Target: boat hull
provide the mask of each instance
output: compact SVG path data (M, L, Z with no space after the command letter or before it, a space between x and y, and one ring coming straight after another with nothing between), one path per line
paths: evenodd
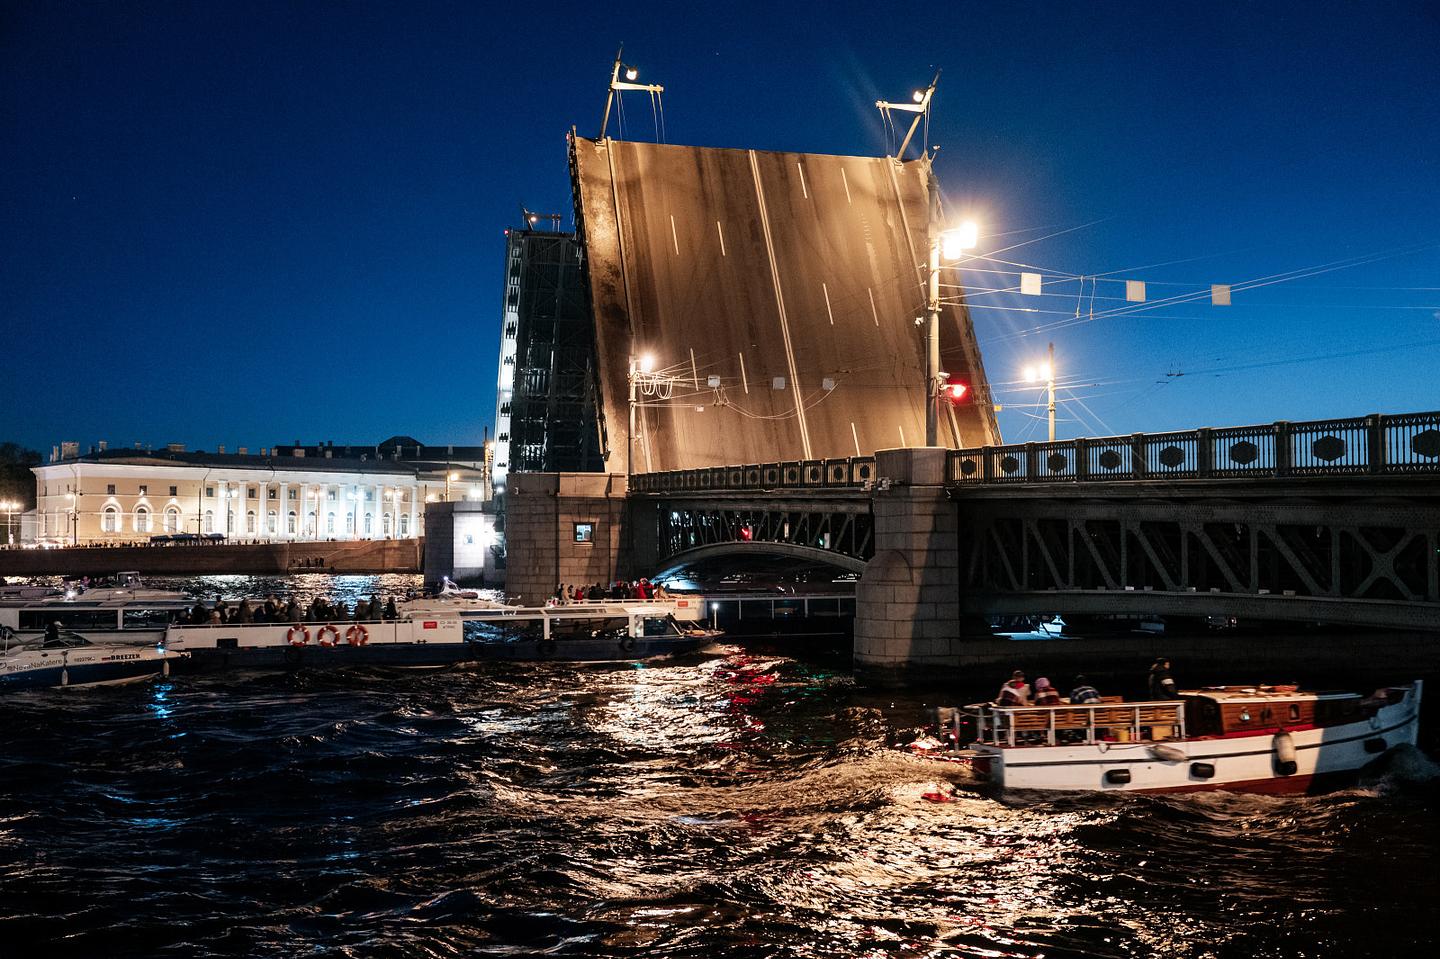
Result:
M164 673L167 663L172 668L185 661L185 656L152 648L144 649L113 648L70 651L67 657L62 651L48 657L46 662L25 665L9 664L0 672L0 693L32 689L102 685L142 680Z
M1157 743L1141 742L1020 746L973 745L972 765L980 778L1008 790L1097 791L1176 793L1218 790L1258 793L1309 794L1346 786L1357 779L1361 769L1395 746L1417 742L1420 690L1417 682L1400 702L1380 707L1364 720L1341 725L1283 730L1274 727L1252 735L1174 740L1162 743L1168 758L1156 755Z

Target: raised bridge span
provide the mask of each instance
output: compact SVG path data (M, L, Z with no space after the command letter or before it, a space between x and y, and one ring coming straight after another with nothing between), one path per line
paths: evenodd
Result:
M640 473L796 458L817 459L871 455L875 450L925 442L923 329L914 322L924 311L923 268L929 245L929 161L710 148L571 137L571 168L595 325L603 442L609 472L627 472L630 358L653 355L657 370L638 398L633 471ZM941 315L942 359L947 371L970 386L974 402L946 413L940 442L956 448L999 441L977 343L964 306L946 305Z

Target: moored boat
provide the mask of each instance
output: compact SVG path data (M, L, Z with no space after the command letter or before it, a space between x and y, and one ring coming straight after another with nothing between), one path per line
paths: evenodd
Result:
M1361 769L1395 746L1417 742L1422 681L1406 685L1382 688L1367 696L1352 692L1304 692L1292 687L1216 687L1181 692L1179 699L1034 707L966 706L964 711L975 723L974 740L967 749L949 756L969 761L979 779L1010 790L1109 790L1158 793L1222 790L1270 793L1311 793L1354 783Z
M187 658L187 653L168 649L164 645L96 644L72 633L61 633L25 643L15 642L8 631L4 643L0 645L0 691L123 683L169 673L172 665Z

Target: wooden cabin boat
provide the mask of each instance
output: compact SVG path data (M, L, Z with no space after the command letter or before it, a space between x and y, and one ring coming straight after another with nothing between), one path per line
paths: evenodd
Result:
M1420 681L1381 689L1367 696L1352 692L1304 692L1292 687L1215 687L1181 692L1180 699L1126 703L1114 698L1094 704L1047 707L1003 707L978 703L963 710L975 723L975 739L968 749L946 757L968 760L980 779L1007 789L1066 790L1112 790L1156 793L1219 790L1271 793L1312 793L1353 783L1362 768L1396 745L1416 743L1422 686Z

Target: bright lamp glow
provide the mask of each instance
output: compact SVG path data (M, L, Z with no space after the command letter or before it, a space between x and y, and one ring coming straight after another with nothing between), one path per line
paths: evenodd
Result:
M634 67L627 67L625 71L625 76L628 81L635 81L638 77L638 69Z
M1038 378L1036 368L1033 366L1027 366L1023 372L1023 376L1026 382L1033 382Z
M653 354L648 353L641 356L639 360L639 370L644 373L649 373L653 371L655 363L655 359Z
M924 92L920 90L915 90L912 95L912 100L918 104L924 101Z
M958 259L963 255L964 251L975 248L978 242L978 225L973 221L967 221L957 228L944 231L941 235L942 255L947 259Z

